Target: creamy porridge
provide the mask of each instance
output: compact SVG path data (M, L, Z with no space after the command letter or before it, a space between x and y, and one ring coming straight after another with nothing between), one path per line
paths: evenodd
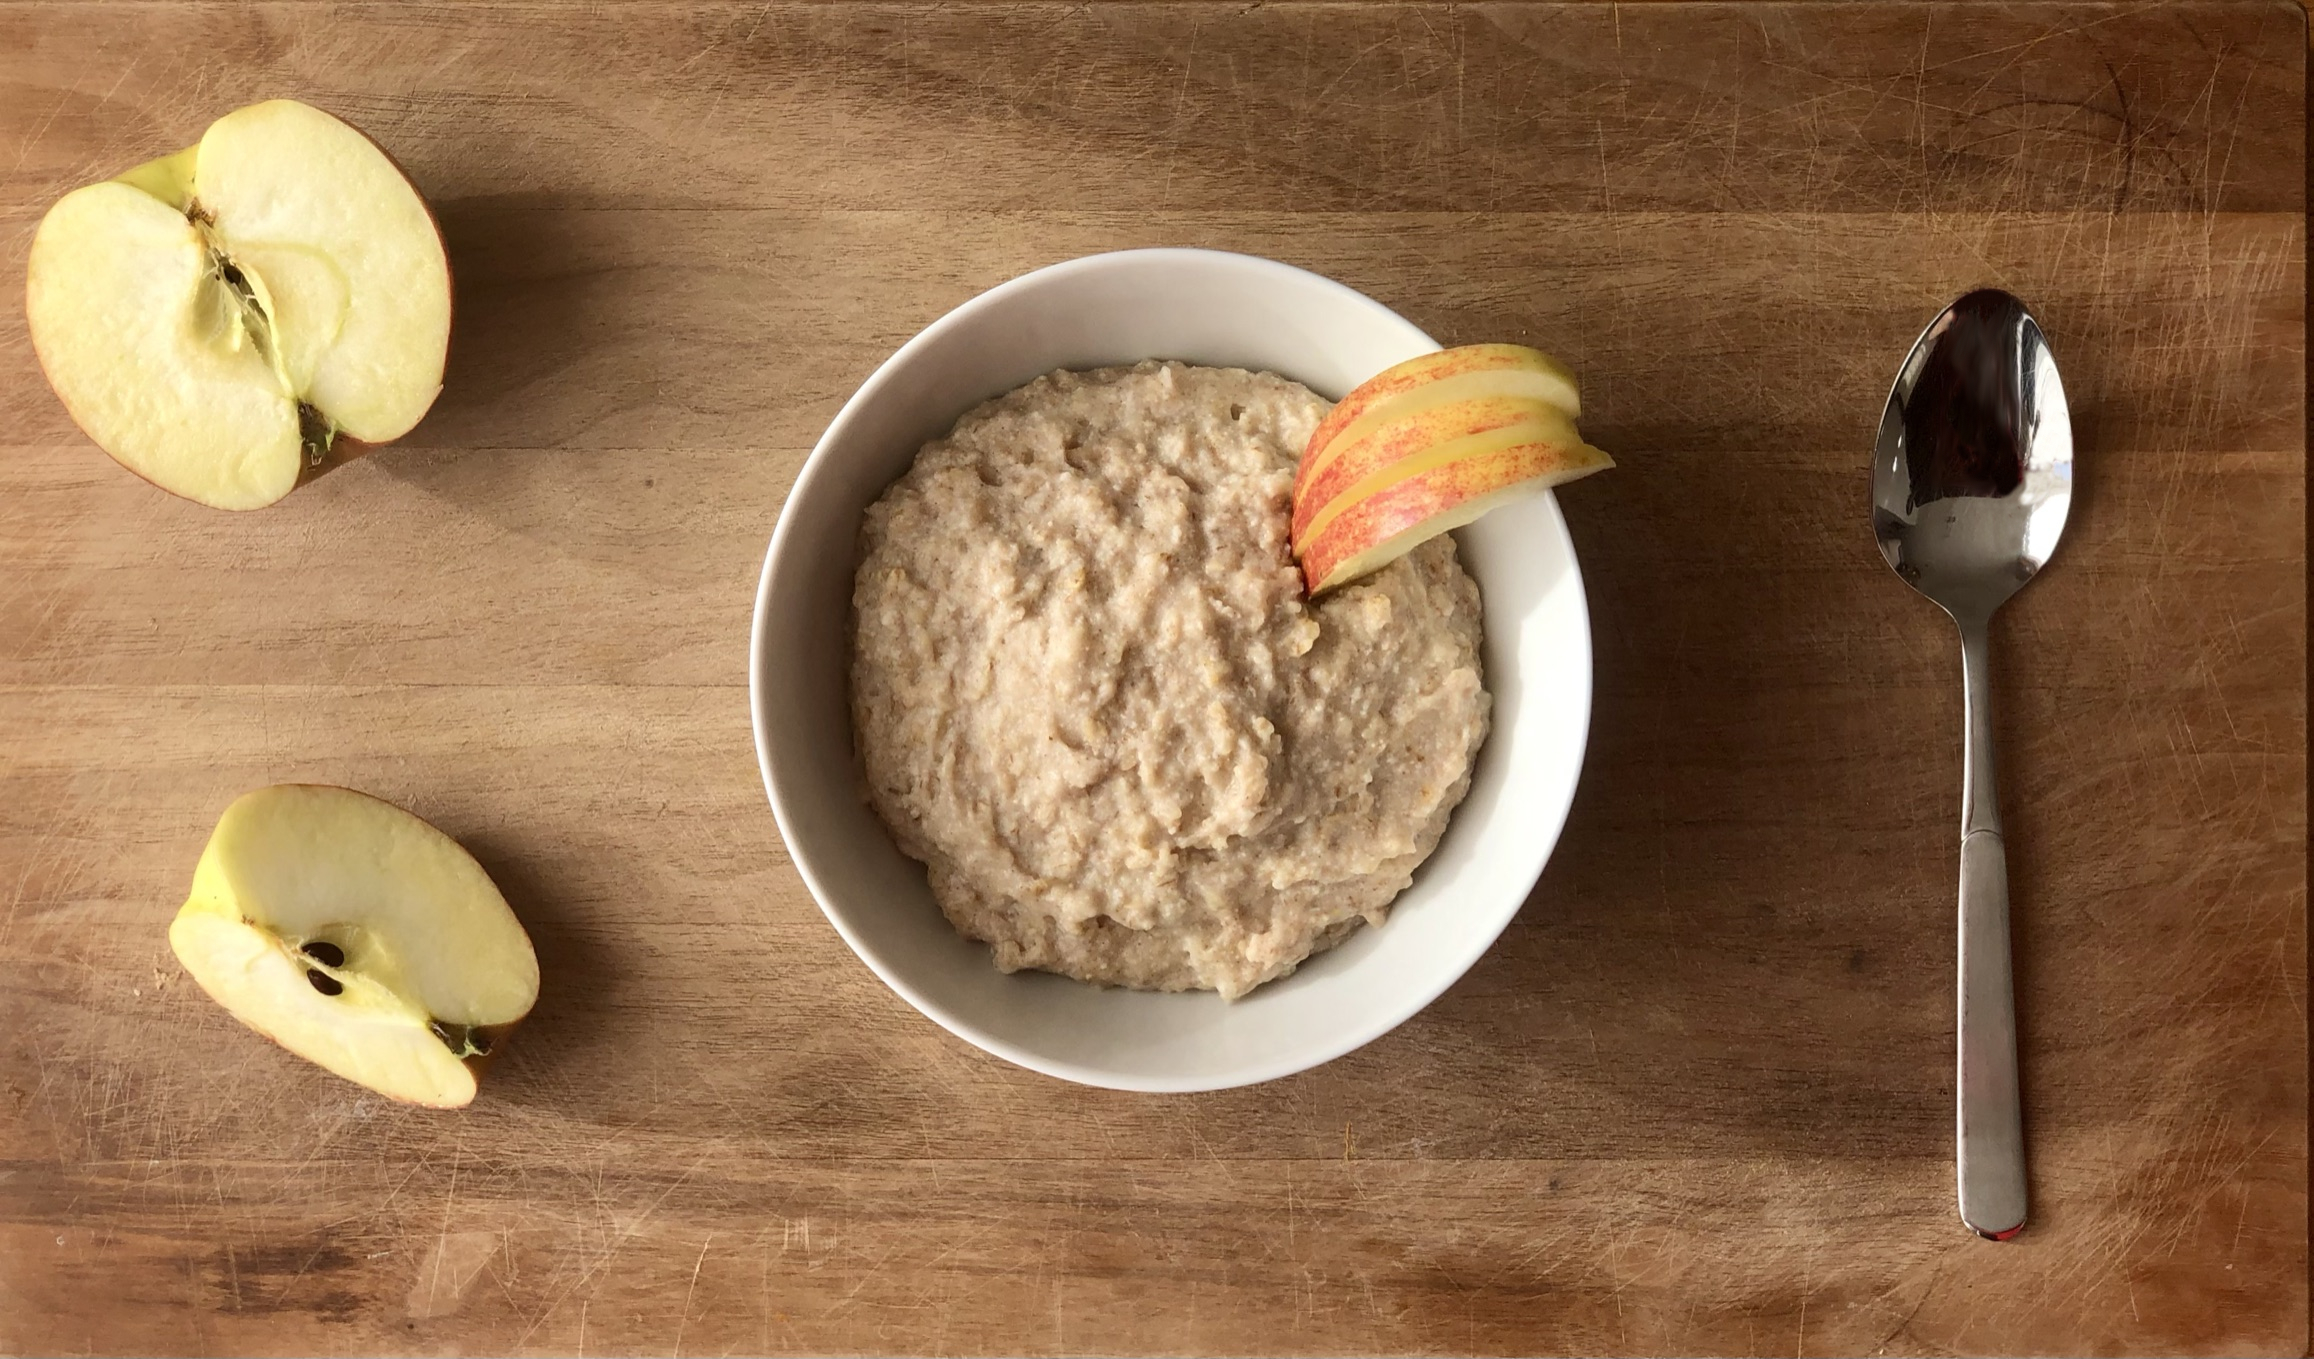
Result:
M1153 363L1040 378L969 413L868 511L854 596L853 717L873 803L907 854L925 863L938 904L961 932L990 944L1001 969L1041 968L1100 984L1241 995L1382 917L1441 836L1487 731L1489 699L1481 681L1479 593L1444 535L1364 580L1308 603L1288 550L1288 504L1297 456L1328 403L1277 375Z

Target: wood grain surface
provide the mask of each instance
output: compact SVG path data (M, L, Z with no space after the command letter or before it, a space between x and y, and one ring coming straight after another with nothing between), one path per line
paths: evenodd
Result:
M239 103L291 94L360 122L439 207L458 281L458 325L445 395L413 437L251 516L209 512L143 486L85 443L39 377L15 301L0 308L0 1347L11 1353L1155 1352L2302 1353L2307 1349L2305 14L2289 3L1592 5L1093 4L59 5L0 0L0 292L15 298L32 229L61 192L182 144ZM743 681L756 568L785 492L816 434L876 361L951 305L1030 266L1159 242L1253 250L1340 277L1449 341L1526 340L1581 369L1591 436L1622 466L1563 495L1592 595L1598 694L1584 787L1527 909L1468 978L1401 1030L1316 1072L1244 1091L1162 1098L1079 1089L1011 1068L944 1035L875 981L821 920L784 854L753 764ZM2020 291L2051 333L2077 418L2082 492L2056 564L2001 617L1995 639L2036 1218L2009 1246L1969 1238L1951 1208L1951 1018L1961 691L1951 626L1879 563L1866 524L1866 451L1895 361L1938 306L1978 282ZM210 825L233 794L291 778L347 782L418 809L474 848L535 934L546 979L539 1009L470 1111L391 1107L244 1032L181 975L164 935Z

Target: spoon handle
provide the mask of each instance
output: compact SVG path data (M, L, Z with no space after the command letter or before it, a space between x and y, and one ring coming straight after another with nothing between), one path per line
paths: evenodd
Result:
M2026 1218L2026 1178L2015 1034L2007 876L1994 776L1987 619L1961 620L1967 734L1959 892L1958 1028L1956 1162L1960 1214L1967 1227L1990 1239L2005 1240L2019 1232Z

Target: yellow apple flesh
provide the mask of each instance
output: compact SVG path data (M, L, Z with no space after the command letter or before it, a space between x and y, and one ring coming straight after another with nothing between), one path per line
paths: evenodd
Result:
M398 1100L438 1107L464 1106L475 1096L479 1071L535 1002L540 978L529 938L483 869L454 840L420 818L381 800L343 788L284 784L243 795L224 812L196 869L191 895L169 929L173 951L204 991L246 1025L338 1075Z
M401 437L423 417L440 389L450 327L450 279L440 236L420 196L386 154L356 129L308 105L279 99L238 110L213 123L196 146L66 195L43 217L27 262L27 323L42 369L77 424L115 460L164 489L222 509L271 505L307 477L367 446Z

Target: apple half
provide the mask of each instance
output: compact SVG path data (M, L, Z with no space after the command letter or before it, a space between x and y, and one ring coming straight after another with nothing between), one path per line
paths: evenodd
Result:
M1312 596L1377 570L1436 535L1464 526L1499 505L1613 466L1607 454L1583 442L1574 422L1581 410L1575 375L1548 355L1523 345L1487 344L1437 351L1394 366L1352 390L1320 423L1305 448L1292 492L1290 542Z
M462 1107L475 1097L479 1072L536 1001L540 976L530 939L486 873L456 841L417 816L369 795L338 787L284 784L247 793L226 808L196 868L191 894L169 928L173 952L206 993L249 1027L340 1076L397 1100L437 1107Z
M211 124L197 145L66 195L42 218L26 266L30 338L49 381L80 429L117 461L167 491L218 508L251 509L276 502L304 480L408 432L424 416L441 388L451 317L451 282L443 243L423 199L389 157L363 134L329 114L295 101L276 100L236 110Z

